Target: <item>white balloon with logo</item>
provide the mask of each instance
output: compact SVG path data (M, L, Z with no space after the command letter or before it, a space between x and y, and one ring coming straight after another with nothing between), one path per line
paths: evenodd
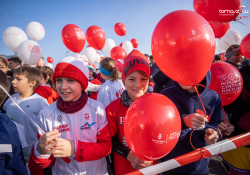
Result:
M28 40L28 38L25 32L21 29L17 27L10 27L6 29L5 30L3 33L3 40L6 46L13 51L17 53L18 53L18 48L20 44L24 41Z
M27 25L26 29L28 36L32 39L36 41L39 41L43 39L45 35L45 31L44 27L39 23L37 22L31 22Z
M122 44L122 48L126 51L127 55L133 50L133 46L131 42L130 41L126 41Z
M85 55L87 58L89 63L94 63L96 59L97 55L96 57L97 54L95 49L91 47L88 47L84 50L83 55Z
M106 52L109 54L111 53L109 52L113 49L111 48L114 48L116 45L115 41L111 39L107 39L105 43L104 48L103 48L105 51Z
M26 63L30 65L34 65L34 64L38 63L42 56L42 50L39 44L36 42L32 40L28 40L21 43L18 48L18 54L21 59Z
M225 35L218 40L218 43L221 49L223 49L225 51L232 45L236 44L240 45L242 38L240 33L236 30L232 29L228 29L228 30Z

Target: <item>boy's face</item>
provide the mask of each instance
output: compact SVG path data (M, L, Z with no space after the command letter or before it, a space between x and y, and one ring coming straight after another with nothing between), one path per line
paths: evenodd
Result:
M228 61L237 65L238 65L242 62L244 58L242 54L238 53L237 53L233 55L228 59Z
M8 68L3 62L0 62L0 70L2 70L5 74L7 72Z
M182 89L187 90L191 93L192 93L196 92L194 88L192 87L194 86L190 86L184 85L179 83L179 85L180 85Z
M141 74L137 72L139 71L135 71L129 75L125 80L125 86L128 94L132 101L136 100L139 97L143 95L144 95L148 88L148 86L149 80L147 76Z
M63 100L64 101L77 101L81 96L83 89L80 83L73 79L68 78L64 77L58 77L60 78L56 78L56 89L58 93Z
M13 78L15 79L12 82L13 87L15 92L17 93L24 94L28 91L33 91L34 89L35 84L36 86L36 82L35 80L30 82L28 82L28 80L24 75L20 75L14 74Z
M19 65L19 63L17 62L9 61L9 63L10 69L14 69L18 67Z

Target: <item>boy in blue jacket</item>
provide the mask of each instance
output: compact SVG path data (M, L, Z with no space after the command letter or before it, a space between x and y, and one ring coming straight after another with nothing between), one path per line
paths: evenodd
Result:
M165 161L171 159L187 153L193 151L194 149L190 143L190 135L193 129L192 137L191 142L195 148L200 148L206 146L206 144L214 144L219 137L219 133L215 129L219 123L220 124L222 120L222 105L221 100L218 94L214 91L208 88L210 84L211 80L211 74L209 70L205 78L199 83L205 86L196 86L199 93L202 101L206 110L206 115L210 118L208 123L208 119L203 115L197 113L197 109L202 110L203 112L203 108L195 89L191 86L187 86L174 82L174 87L169 88L162 91L161 93L169 98L175 104L179 111L181 118L182 122L182 126L180 138L175 147L168 155L160 160ZM204 175L208 175L208 167L209 159L204 158L200 160L163 173L165 175L183 175L187 174Z
M23 175L27 175L28 173L26 168L23 154L22 149L22 147L19 136L16 126L9 118L6 114L2 114L0 110L0 175L6 174L7 175L19 175L17 174ZM9 91L10 87L10 83L6 75L3 71L0 70L0 85L8 91ZM4 91L0 88L0 107L2 104L7 96Z

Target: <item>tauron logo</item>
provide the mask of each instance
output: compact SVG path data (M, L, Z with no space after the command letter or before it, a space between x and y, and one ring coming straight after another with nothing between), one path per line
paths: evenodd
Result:
M91 129L91 125L92 126L97 122L94 122L90 124L87 122L82 126L79 128L84 130L87 129Z
M196 33L193 28L191 31L194 36Z

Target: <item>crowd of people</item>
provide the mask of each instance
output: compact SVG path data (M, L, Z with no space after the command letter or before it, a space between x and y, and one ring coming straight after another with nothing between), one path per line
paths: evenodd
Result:
M174 81L163 73L155 63L152 55L143 54L137 50L133 50L124 60L123 72L118 71L112 58L107 57L101 60L99 69L90 63L87 67L81 59L73 57L65 57L56 65L54 70L44 65L43 57L38 63L36 67L21 64L21 60L17 56L7 60L0 57L0 85L10 93L11 99L0 87L0 104L1 108L0 115L0 145L5 144L0 153L0 174L44 175L55 174L77 174L100 175L108 174L121 175L154 165L160 162L166 161L192 151L196 148L200 148L209 144L213 144L223 139L245 133L250 131L250 65L248 60L243 62L244 57L240 52L239 45L233 45L225 52L226 62L231 64L239 70L243 78L243 89L240 96L232 103L222 109L221 97L214 91L208 88L211 81L211 74L209 70L203 80L196 87L205 108L207 116L196 112L203 107L194 87L184 85ZM129 107L134 101L145 94L154 92L159 93L167 97L176 105L181 117L181 131L179 139L173 150L164 157L157 161L150 161L142 160L135 155L128 146L123 131L124 118ZM229 175L248 175L250 171L250 147L246 146L230 151L221 154L223 161L223 166ZM163 175L183 175L187 174L208 175L209 171L208 167L209 159L205 158L169 171L163 172ZM220 55L215 55L214 62L221 61ZM192 137L190 145L190 136L192 132Z

